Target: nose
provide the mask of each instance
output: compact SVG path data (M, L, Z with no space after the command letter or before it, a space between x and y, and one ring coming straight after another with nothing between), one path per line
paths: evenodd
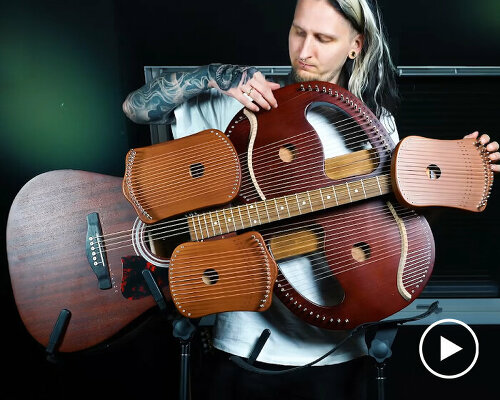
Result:
M299 58L303 60L307 60L307 59L312 57L313 49L313 38L310 36L308 34L302 43L299 54Z

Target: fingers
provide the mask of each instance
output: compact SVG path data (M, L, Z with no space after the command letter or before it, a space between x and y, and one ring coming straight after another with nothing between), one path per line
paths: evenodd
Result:
M490 140L490 137L486 134L484 134L480 136L479 141L482 145L486 145Z
M482 134L478 140L485 148L489 153L488 157L491 161L491 170L496 173L500 172L500 165L495 164L500 160L500 154L499 150L500 146L498 142L496 141L489 143L491 139L488 134ZM479 136L479 132L476 131L463 137L466 138L471 138L475 139Z
M486 146L486 150L492 153L495 152L497 152L499 150L499 146L498 142L495 141L490 143Z
M472 133L465 136L464 135L464 139L467 138L473 138L473 139L477 138L477 137L479 133L480 132L476 131Z
M491 139L488 134L484 134L480 136L479 141L482 145L485 145L487 151L491 153L497 152L498 151L500 147L498 142L494 141L494 142L489 143ZM476 138L479 134L477 131L472 133L465 136L463 137L466 138Z
M282 86L279 83L267 81L267 82L269 85L271 89L271 90L275 90L280 88Z
M495 152L495 153L488 154L490 155L488 156L491 161L492 159L492 162L496 162L496 161L500 160L500 154L499 152Z
M494 164L497 163L500 159L500 152L498 152L499 148L499 143L495 141L490 143L486 146L486 150L490 153L488 156L492 163L491 166L491 170L496 173L500 172L500 165ZM489 136L488 139L489 141Z
M236 89L231 89L227 92L232 92L232 96L250 110L255 112L259 111L259 107L255 104L254 105L252 97L246 94L239 88L234 88Z
M256 72L250 80L241 86L241 90L246 93L259 105L264 109L269 110L273 107L276 108L278 104L272 92L281 86L279 84L267 81L262 73Z

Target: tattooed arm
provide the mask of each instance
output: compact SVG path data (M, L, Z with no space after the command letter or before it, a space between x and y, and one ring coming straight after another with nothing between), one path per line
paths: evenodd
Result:
M279 84L266 81L265 77L256 68L222 64L211 64L187 73L180 73L162 74L154 80L128 95L123 104L123 111L133 122L147 124L162 124L171 122L172 112L177 106L211 88L215 88L225 94L235 98L251 110L257 111L260 109L243 93L250 93L251 98L262 107L268 109L272 106L277 107L276 101L271 91L279 88Z

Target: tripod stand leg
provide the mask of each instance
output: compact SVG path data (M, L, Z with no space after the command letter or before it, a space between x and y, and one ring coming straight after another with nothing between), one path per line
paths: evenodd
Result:
M190 367L191 341L196 330L195 325L187 318L180 315L172 320L173 332L173 336L180 340L179 341L181 346L180 359L180 376L179 399L182 400L189 400L191 395L190 392ZM167 319L172 319L170 315L167 312L167 303L150 270L146 269L142 271L142 273L152 295L162 312L166 315Z
M182 342L181 345L181 350L180 370L181 372L180 377L179 400L186 400L190 399L190 342Z
M386 365L384 364L386 363L377 363L377 378L376 376L377 384L378 400L384 400L385 398L385 384L386 378L384 370Z

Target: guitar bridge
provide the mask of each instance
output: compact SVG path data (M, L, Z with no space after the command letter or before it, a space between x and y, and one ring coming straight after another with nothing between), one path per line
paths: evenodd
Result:
M91 267L97 278L99 287L101 290L110 289L112 285L107 261L101 227L98 213L92 213L87 215L87 226L86 249L86 255Z

